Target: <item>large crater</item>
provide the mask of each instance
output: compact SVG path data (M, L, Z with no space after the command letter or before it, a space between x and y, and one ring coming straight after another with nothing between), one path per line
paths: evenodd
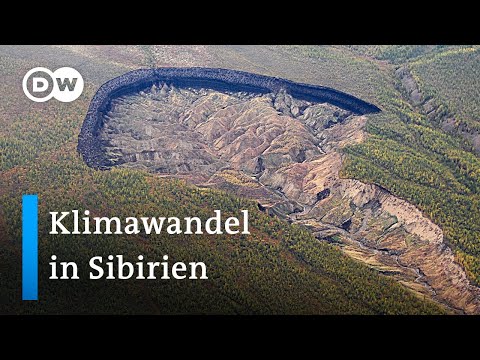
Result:
M114 108L115 100L125 95L134 94L156 86L157 88L167 84L176 88L195 90L207 89L221 93L252 95L258 96L283 92L288 94L293 98L305 104L322 103L328 103L356 114L364 114L380 111L377 107L348 94L326 87L297 83L282 79L233 70L202 68L160 68L158 69L143 69L130 72L107 82L98 90L91 103L79 136L78 149L89 166L102 169L108 168L112 163L106 154L100 134L101 134L107 114Z
M181 177L197 185L222 189L241 196L257 200L261 210L309 228L318 239L337 243L345 253L392 277L422 296L429 296L460 312L480 313L480 291L471 285L462 268L456 262L452 252L443 241L443 231L411 204L394 196L379 186L339 177L339 171L342 165L341 147L363 141L366 114L379 111L377 107L347 94L328 88L296 83L280 79L229 70L194 68L177 69L138 70L112 80L102 86L93 99L79 137L78 149L89 166L99 169L121 166L145 170L164 176Z

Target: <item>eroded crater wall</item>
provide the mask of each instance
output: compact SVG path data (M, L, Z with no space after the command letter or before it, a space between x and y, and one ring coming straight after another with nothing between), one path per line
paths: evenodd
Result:
M368 113L380 112L379 108L372 104L368 103L353 96L331 88L320 86L298 83L283 79L239 71L224 69L200 68L160 68L158 69L141 69L132 71L111 80L101 86L92 100L79 136L78 150L82 155L85 162L91 167L99 169L104 169L108 168L98 135L103 125L103 115L110 110L112 100L122 95L135 92L150 87L156 83L165 82L180 86L209 88L215 90L242 91L260 93L278 92L281 88L298 99L316 102L327 102L344 109L360 115Z

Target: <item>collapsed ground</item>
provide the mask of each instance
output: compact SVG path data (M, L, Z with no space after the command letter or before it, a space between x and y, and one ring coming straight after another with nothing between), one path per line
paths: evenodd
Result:
M167 83L159 83L137 93L113 99L111 110L105 115L99 139L110 165L146 170L160 175L180 177L199 186L223 189L240 196L257 200L262 210L309 228L319 240L325 240L339 245L347 254L392 277L422 296L429 296L459 312L476 313L480 310L477 288L471 286L463 270L454 260L454 255L444 242L442 230L411 204L395 197L379 186L365 184L357 180L341 179L338 174L342 164L341 148L363 141L366 118L326 103L317 103L296 99L284 91L264 94L241 92L221 92L209 89L180 88Z

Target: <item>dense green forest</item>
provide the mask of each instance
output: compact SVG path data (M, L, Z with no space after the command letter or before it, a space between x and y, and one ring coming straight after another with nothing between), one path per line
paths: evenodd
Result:
M421 89L425 92L427 96L438 98L443 105L448 109L452 117L454 117L458 127L465 126L466 130L473 130L480 131L480 88L479 84L480 74L480 47L460 47L422 57L410 64L413 73L419 81Z
M16 82L32 64L0 55L0 75L11 89L2 100L0 112L0 247L0 271L2 275L0 290L0 313L226 313L267 314L279 313L352 314L431 314L444 312L436 304L420 298L388 278L342 254L337 248L317 240L306 230L269 216L258 210L256 203L235 197L223 192L192 187L179 180L165 179L144 172L122 169L95 171L87 167L76 152L77 135L94 88L100 84L89 84L83 96L72 105L53 102L46 104L33 104L24 99ZM226 214L238 214L239 209L250 209L251 235L225 236L131 236L101 235L88 237L77 235L60 236L48 234L49 219L48 211L91 210L93 215L114 216L192 216L209 217L219 207ZM84 266L91 256L123 253L130 262L141 253L148 260L158 261L166 253L172 261L202 261L207 264L210 279L206 281L91 281L86 279L88 267ZM33 303L20 302L21 252L21 193L39 193L40 239L40 301ZM48 281L48 263L52 254L65 261L76 261L79 265L81 281ZM469 189L470 184L459 180L457 186ZM102 66L98 63L98 72L102 73Z
M474 154L470 143L457 135L443 131L440 123L430 121L420 111L409 104L398 85L394 83L399 90L398 100L392 101L379 96L384 113L371 117L367 127L370 137L366 142L346 149L348 155L342 176L357 178L364 181L379 184L416 205L443 229L446 239L455 249L458 261L462 263L471 279L480 285L480 240L478 236L480 229L480 158ZM415 54L409 62L403 46L388 46L388 56L374 48L366 47L354 49L367 55L389 60L394 64L403 63L411 70L422 92L428 97L433 97L448 115L455 118L457 128L466 123L468 129L480 129L480 98L479 94L480 52L479 47L430 47L412 46L410 52ZM396 67L391 65L392 74Z

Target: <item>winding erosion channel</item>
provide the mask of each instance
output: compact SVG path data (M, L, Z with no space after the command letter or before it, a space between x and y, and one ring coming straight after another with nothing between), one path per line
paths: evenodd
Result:
M199 186L221 189L256 200L261 210L309 228L319 240L335 243L348 255L395 279L421 296L428 296L459 313L480 313L480 290L471 285L461 266L455 262L453 252L444 242L442 230L428 219L414 206L376 185L339 177L343 157L341 147L363 141L366 135L363 130L368 114L381 111L376 106L334 89L232 70L201 68L161 68L136 70L109 81L101 86L92 100L79 136L78 149L88 166L103 170L116 166L146 170L159 175L181 178Z

